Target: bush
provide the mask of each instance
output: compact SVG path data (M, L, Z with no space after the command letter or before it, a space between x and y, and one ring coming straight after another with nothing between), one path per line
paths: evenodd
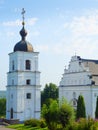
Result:
M47 126L45 120L44 119L40 119L39 124L40 129L41 128L45 128Z
M27 125L34 127L40 126L39 125L39 123L40 121L36 119L29 119L31 120L26 120L24 123L25 126L29 126Z
M59 107L57 101L56 102L55 100L51 102L50 106L48 106L44 104L42 110L42 116L45 120L49 130L56 130L57 128L58 123L59 119L58 116L59 118L58 112L59 114Z
M67 125L73 122L75 118L75 113L73 107L64 99L63 98L59 109L59 120L62 125L63 128Z
M72 123L68 125L67 126L64 130L98 130L98 122L92 119L93 118L85 119L86 118L82 118L80 119L76 122Z
M76 117L77 119L81 118L85 118L86 116L86 110L85 105L84 98L81 94L78 98L77 104L77 108Z
M78 127L78 123L76 122L72 122L74 123L70 123L70 124L66 126L65 130L79 130Z

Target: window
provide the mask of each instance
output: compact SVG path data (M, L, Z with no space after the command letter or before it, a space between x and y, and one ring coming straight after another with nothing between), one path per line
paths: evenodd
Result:
M26 96L27 99L31 99L31 93L27 93Z
M73 98L76 98L76 92L73 92Z
M14 85L14 79L12 79L12 85Z
M12 62L12 70L14 70L15 69L14 62L13 60Z
M11 108L10 114L10 118L13 119L13 108Z
M26 80L26 85L30 85L31 84L31 80L29 79Z
M11 99L13 99L13 94L11 94Z
M77 105L77 100L75 99L73 99L73 106L76 107Z
M26 65L26 70L30 70L31 68L31 64L30 60L26 60L25 67Z

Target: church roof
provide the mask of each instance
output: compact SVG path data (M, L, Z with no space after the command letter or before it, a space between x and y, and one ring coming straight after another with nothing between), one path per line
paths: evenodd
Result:
M19 51L29 52L33 52L34 50L32 46L32 44L31 44L27 41L26 40L27 31L25 30L24 25L25 25L24 18L24 12L25 14L24 8L22 13L23 15L23 20L22 24L23 26L20 32L21 37L21 41L20 41L17 43L16 44L14 47L14 52Z
M26 38L27 33L24 27L24 25L22 29L20 32L21 37L22 37L21 41L20 41L17 43L16 44L14 47L14 52L19 51L31 52L35 51L34 50L31 44L27 41L26 42L25 36Z
M89 68L89 72L90 71L92 75L98 75L98 60L86 59L81 59L84 64L84 66Z
M89 72L91 73L92 81L94 81L94 84L97 85L98 85L98 60L88 59L83 59L78 56L76 57L83 62L85 68L89 68Z
M84 59L79 56L75 56L77 55L73 56L72 55L71 62L70 60L68 68L66 68L64 69L64 73L62 79L60 83L62 85L66 85L64 86L70 85L74 86L75 85L97 85L98 87L98 60L88 59Z

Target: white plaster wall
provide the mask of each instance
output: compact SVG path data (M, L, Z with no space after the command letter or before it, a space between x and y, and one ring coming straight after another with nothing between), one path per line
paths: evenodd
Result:
M70 86L72 87L59 87L59 99L62 99L62 97L66 97L64 98L67 99L68 102L71 102L74 97L73 96L74 91L76 94L76 99L78 100L79 95L82 95L84 98L86 109L86 113L87 117L90 116L92 117L93 116L91 110L92 112L92 101L91 97L92 99L91 95L92 91L90 86L85 86L87 87L83 86L82 87L80 86L74 87Z
M14 111L14 115L13 115L15 119L20 119L20 121L23 121L27 119L34 118L40 118L40 83L40 72L38 70L38 52L33 52L35 53L29 52L14 52L9 54L9 71L7 75L7 80L8 78L7 85L7 111L6 118L9 119L10 119L10 111L12 107ZM26 70L25 67L25 62L26 60L30 60L31 62L31 68L30 70ZM27 93L31 93L31 99L27 99L26 96ZM14 61L15 65L15 69L13 71L12 68L12 61ZM31 81L30 85L26 85L26 80L27 80L30 79ZM13 99L12 97L11 95L13 95Z
M94 119L95 115L96 101L96 96L94 95L98 95L98 86L93 86L91 85L91 81L92 79L88 77L92 74L89 72L89 68L84 66L83 62L76 57L78 56L73 56L69 64L68 69L66 69L65 67L63 76L60 82L59 89L59 99L63 99L61 98L64 97L70 102L71 100L72 102L73 96L74 91L76 94L76 99L78 99L78 97L80 94L83 95L86 107L86 115L89 116L93 117Z

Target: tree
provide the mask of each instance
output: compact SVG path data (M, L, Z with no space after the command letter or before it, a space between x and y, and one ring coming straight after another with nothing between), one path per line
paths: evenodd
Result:
M0 101L0 117L3 116L7 115L6 114L6 99L5 98L1 98Z
M44 89L41 93L41 105L45 104L45 103L49 102L50 98L51 99L57 100L58 98L58 87L54 84L52 83L48 84L50 85L46 84Z
M43 105L42 110L42 116L45 120L49 130L56 130L58 123L59 118L58 114L59 112L59 108L58 104L56 100L53 100L49 106L48 106L45 104Z
M96 105L95 116L95 118L98 118L98 97L97 95Z
M61 104L59 110L59 120L62 125L63 128L70 123L74 121L75 117L75 113L73 107L64 99L62 99Z
M52 100L51 104L48 106L45 104L43 105L42 110L42 116L45 120L49 130L56 130L59 124L59 129L62 129L62 126L63 128L71 122L74 121L75 117L75 115L73 107L68 103L66 102L68 101L63 100L59 106L58 102L56 100Z
M85 118L86 116L85 104L84 99L82 95L81 94L78 98L77 105L77 110L76 117L77 119L81 118Z

